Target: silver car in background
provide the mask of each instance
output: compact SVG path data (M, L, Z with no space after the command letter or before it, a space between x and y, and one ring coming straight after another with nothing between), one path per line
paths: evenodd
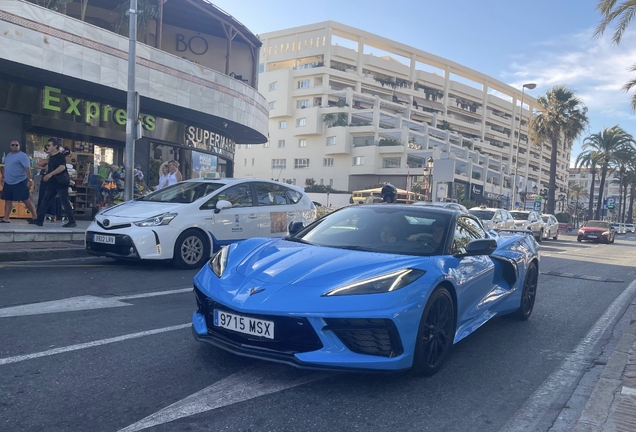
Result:
M550 214L542 214L541 217L544 223L543 234L543 238L546 239L552 238L553 240L557 240L559 231L559 223L555 216Z
M515 227L513 218L508 211L504 209L481 207L474 207L468 210L469 213L479 218L487 230L491 230L514 229Z
M515 228L520 229L527 229L532 231L534 236L539 243L544 236L543 232L544 228L544 222L536 211L530 211L516 210L514 211L510 211L510 214L514 217Z

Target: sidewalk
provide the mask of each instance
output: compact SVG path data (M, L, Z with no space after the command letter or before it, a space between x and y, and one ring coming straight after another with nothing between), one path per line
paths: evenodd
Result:
M0 224L0 262L21 261L35 261L66 258L83 257L88 256L84 249L84 237L86 229L90 223L89 221L77 221L77 228L62 228L63 222L44 222L44 226L40 227L35 225L28 224L27 219L11 219L10 224Z
M629 326L621 338L618 345L612 354L601 375L579 420L574 432L631 432L636 431L636 313L634 313Z

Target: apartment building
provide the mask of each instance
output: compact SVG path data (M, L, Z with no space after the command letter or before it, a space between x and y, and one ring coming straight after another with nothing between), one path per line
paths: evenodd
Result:
M269 108L269 142L264 145L240 145L236 152L236 175L278 179L304 186L307 179L341 190L357 190L389 181L400 188L417 185L432 199L471 199L492 205L511 205L515 155L519 141L517 192L532 191L533 187L547 188L549 180L550 145L538 146L528 139L528 120L537 102L526 93L521 107L522 92L494 78L451 61L386 38L336 22L328 21L259 35L262 42L260 59L259 92L266 97ZM560 153L557 176L559 192L566 190L569 153ZM434 162L431 171L423 171L431 158Z
M607 173L603 192L604 199L609 198L613 198L615 203L615 213L618 212L619 195L620 187L620 176L618 172L615 171ZM584 189L589 193L590 191L592 176L588 168L569 168L569 180L574 184L582 185ZM597 203L600 188L601 176L600 170L598 170L595 176L594 183L594 210ZM579 208L589 209L589 198L579 198ZM611 213L604 207L601 215L607 216ZM629 204L629 190L627 201Z

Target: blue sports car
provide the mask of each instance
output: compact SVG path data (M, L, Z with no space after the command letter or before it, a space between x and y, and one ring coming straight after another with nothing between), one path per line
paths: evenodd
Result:
M239 355L274 361L305 368L366 370L399 370L411 368L418 374L430 375L439 370L454 345L495 316L512 313L521 320L529 319L535 303L539 265L538 246L530 232L486 232L478 219L468 213L436 207L392 204L348 206L328 215L305 227L296 221L289 226L290 236L281 239L255 238L222 247L194 279L197 310L193 315L193 333L195 338Z

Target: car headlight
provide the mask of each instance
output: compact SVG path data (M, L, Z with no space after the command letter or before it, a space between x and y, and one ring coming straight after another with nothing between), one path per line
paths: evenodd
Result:
M153 227L158 226L167 225L179 214L175 213L164 213L138 222L134 222L135 225L139 227Z
M579 235L583 235L586 233L582 230L579 230L578 233Z
M209 267L216 276L220 278L223 274L226 268L228 259L229 251L229 246L222 246L220 250L211 258L208 264Z
M423 270L413 269L404 269L346 285L323 294L323 296L350 295L369 294L384 293L398 290L410 284L415 281L427 272Z
M608 231L606 231L602 233L602 235L607 236L611 235L610 234L610 232Z

